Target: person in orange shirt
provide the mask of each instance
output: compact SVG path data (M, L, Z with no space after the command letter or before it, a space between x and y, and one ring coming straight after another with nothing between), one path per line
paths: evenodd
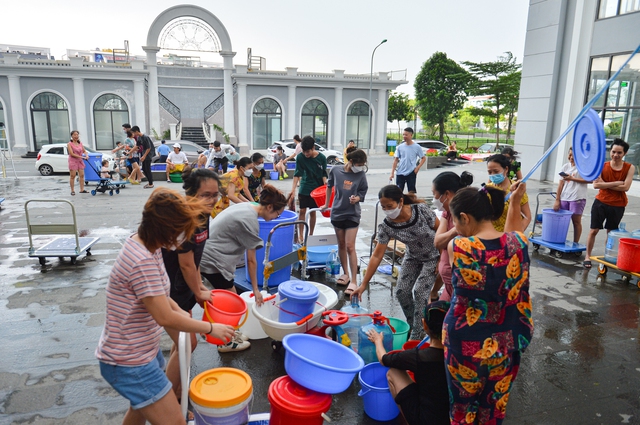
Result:
M622 161L629 148L629 144L617 137L612 144L610 152L611 160L605 163L601 175L593 181L593 187L600 190L591 207L591 221L587 244L586 257L582 265L589 270L592 266L590 258L595 242L596 237L600 229L605 228L608 232L617 229L625 212L625 208L628 202L626 193L630 188L636 168L632 164Z

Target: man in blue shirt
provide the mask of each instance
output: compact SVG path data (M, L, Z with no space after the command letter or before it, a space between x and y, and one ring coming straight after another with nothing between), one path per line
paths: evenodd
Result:
M158 161L160 163L166 163L167 158L170 152L171 152L170 148L166 145L166 140L162 140L160 147L159 145L157 149L157 153L160 157Z
M396 184L404 193L404 188L406 183L409 192L416 193L416 180L418 172L426 160L422 148L412 140L413 132L412 128L408 127L403 130L403 138L404 142L398 146L395 152L390 179L391 181L396 175ZM421 162L417 163L419 157Z

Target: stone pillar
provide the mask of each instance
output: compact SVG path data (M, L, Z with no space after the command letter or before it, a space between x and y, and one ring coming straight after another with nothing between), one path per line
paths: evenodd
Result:
M375 125L375 129L373 132L375 143L375 153L384 153L386 150L386 133L385 129L387 113L386 97L387 93L387 89L378 89L377 94L377 116L374 121Z
M335 87L335 95L333 119L333 128L332 132L331 144L330 149L341 150L344 148L342 142L344 138L343 133L342 117L343 117L343 87Z
M171 123L169 124L170 134L170 140L178 140L177 137L177 124L175 123Z
M26 120L24 118L22 97L20 83L20 77L16 75L9 75L8 77L10 102L11 124L5 126L11 131L7 133L12 135L14 143L12 148L14 155L21 155L26 153L30 148L27 144L25 129ZM6 143L11 143L8 139Z
M208 124L209 128L209 132L210 138L209 142L211 143L215 141L216 141L217 136L216 131L213 124Z
M220 54L223 58L224 69L223 69L224 97L224 122L223 127L226 133L230 135L230 137L234 137L236 133L236 129L234 117L234 108L233 83L231 75L234 69L233 62L233 58L236 53L234 52L220 52ZM246 144L246 140L240 139L240 147L243 143ZM239 115L242 113L239 109Z
M79 131L81 136L81 140L84 140L86 145L96 148L96 141L91 142L90 140L94 139L94 136L89 134L88 129L86 115L87 117L84 88L84 78L73 77L74 94L75 112L75 120L76 122L75 129Z
M238 82L238 122L238 144L240 155L247 156L251 148L248 143L247 122L247 95L246 91L247 85L243 82Z
M145 129L145 122L136 123L133 125L138 125L143 133L151 133L151 129L154 129L159 134L161 133L160 122L160 117L158 89L157 62L156 54L160 49L159 47L151 46L143 46L143 50L146 52L147 60L147 69L149 73L148 82L148 105L150 129Z
M145 116L145 108L144 85L144 79L135 79L134 82L134 103L133 107L135 115L129 118L133 119L134 125L138 125L144 133L146 131L142 130L146 121Z
M296 85L288 85L288 102L287 125L287 134L283 135L283 139L292 138L296 133L296 120L297 116L296 95Z

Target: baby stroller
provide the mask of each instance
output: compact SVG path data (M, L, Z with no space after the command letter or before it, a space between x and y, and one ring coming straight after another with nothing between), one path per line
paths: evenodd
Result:
M111 178L106 178L102 177L102 170L96 168L91 161L85 161L95 172L100 178L97 182L97 187L90 192L94 197L98 192L103 193L109 191L109 195L113 196L114 193L119 194L121 188L124 188L124 185L128 182L124 181L115 181ZM117 172L112 170L113 171L109 171L110 176L113 176L113 174L118 174Z

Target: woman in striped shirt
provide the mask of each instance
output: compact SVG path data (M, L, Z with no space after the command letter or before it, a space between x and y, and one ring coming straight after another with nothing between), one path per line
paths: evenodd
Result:
M96 352L102 375L115 390L130 401L130 407L122 422L126 424L144 424L146 420L153 424L168 423L177 424L185 422L171 384L163 371L165 362L159 344L163 326L174 336L179 331L212 335L218 339L229 340L234 336L234 328L226 325L208 323L193 319L169 297L170 284L164 265L161 248L175 249L191 237L208 208L195 198L186 199L176 192L165 188L159 188L154 191L145 205L137 233L127 239L112 269L106 288L107 301L105 325Z

